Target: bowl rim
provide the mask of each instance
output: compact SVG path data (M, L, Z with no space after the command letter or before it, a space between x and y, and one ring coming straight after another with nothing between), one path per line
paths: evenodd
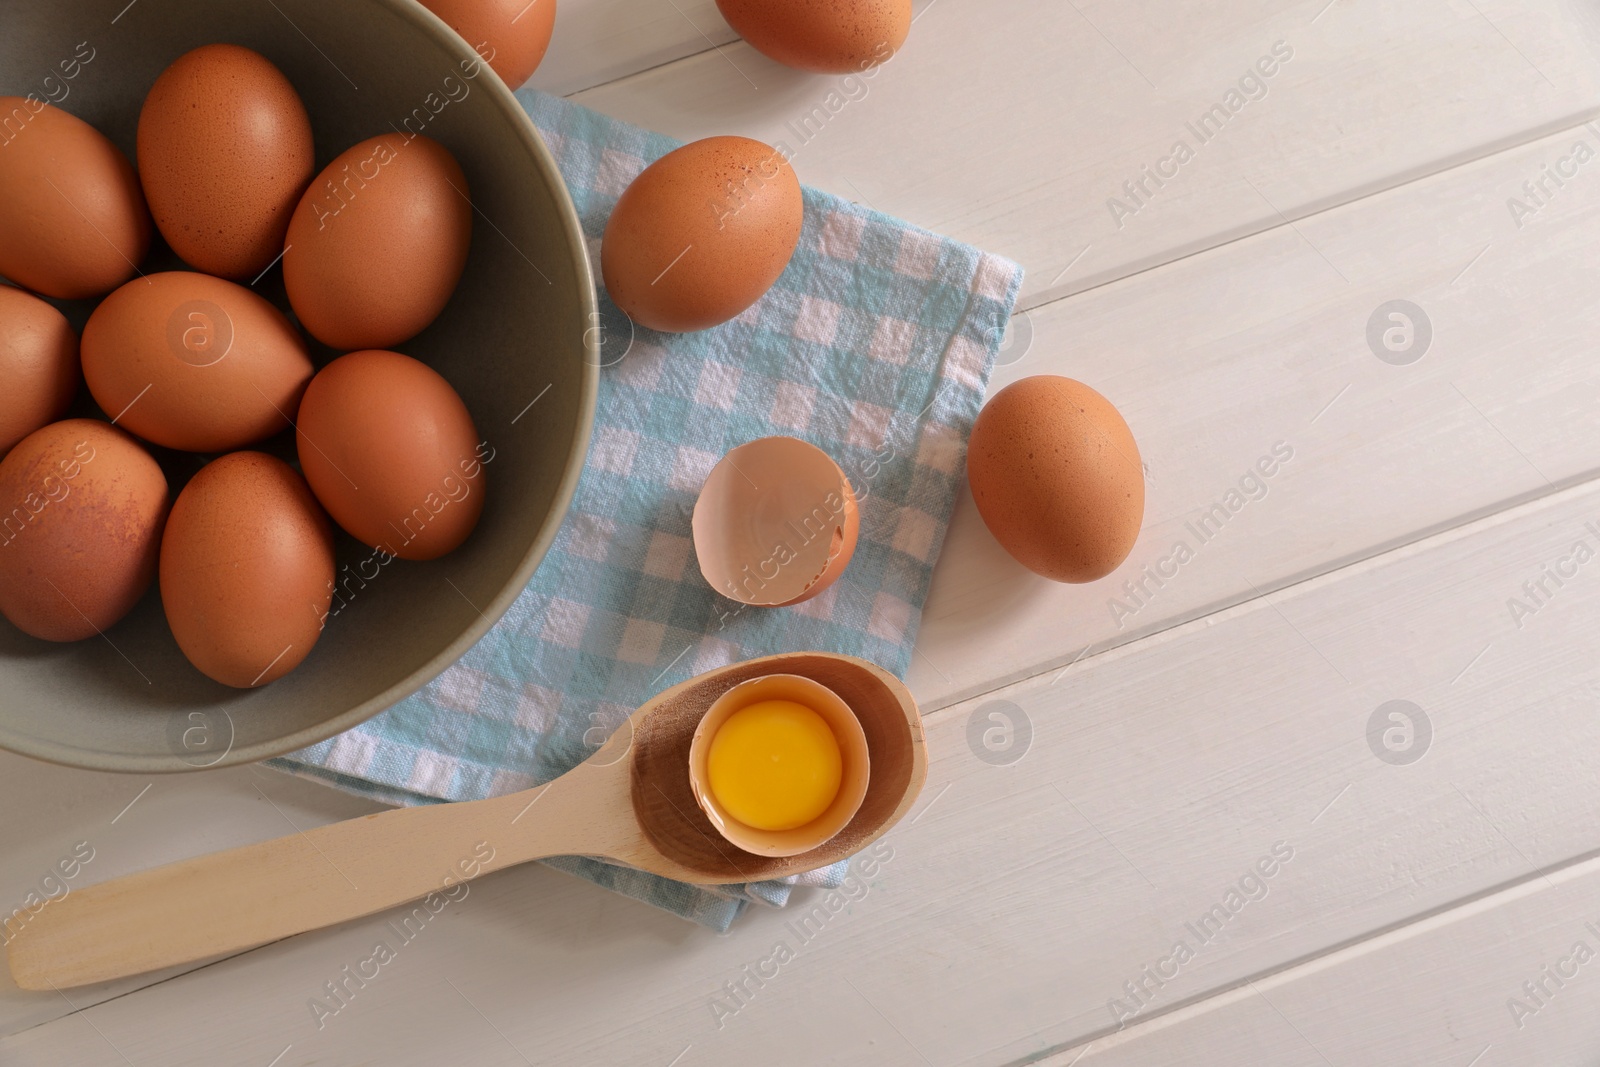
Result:
M398 682L352 708L321 723L275 739L244 746L231 745L216 761L195 765L179 755L126 755L67 745L12 733L0 724L0 747L24 756L75 768L120 773L183 773L249 764L284 756L344 732L368 720L421 689L461 657L488 633L525 589L553 543L571 505L584 466L592 433L598 393L600 356L596 331L585 329L582 340L585 355L579 383L580 401L578 424L550 510L534 540L506 584L457 638ZM598 302L591 260L579 216L559 167L533 121L501 78L490 70L492 76L479 84L511 118L514 130L553 189L561 232L579 280L579 308L586 323L598 322ZM474 61L488 67L475 50L443 21L415 0L371 0L407 21L461 61Z

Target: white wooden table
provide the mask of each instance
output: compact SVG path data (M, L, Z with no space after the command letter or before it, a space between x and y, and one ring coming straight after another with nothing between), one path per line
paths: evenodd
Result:
M923 801L840 911L802 941L788 912L754 910L723 937L539 866L487 876L320 1023L308 1003L371 952L387 916L285 941L207 966L48 995L0 990L0 1064L602 1064L1125 1065L1561 1065L1600 1059L1600 135L1600 25L1595 0L921 0L908 48L799 149L802 180L1018 259L1029 269L1020 318L994 382L1058 372L1091 382L1126 413L1149 467L1147 526L1123 571L1094 586L1051 586L1008 561L963 499L935 577L911 682L926 712L934 763ZM0 903L8 913L63 858L89 847L83 882L371 811L372 805L255 768L153 780L68 771L0 755ZM836 84L778 68L736 40L708 0L562 0L554 47L535 84L683 139L729 131L777 141ZM991 753L968 738L1010 720L1010 750ZM773 971L779 941L795 955Z

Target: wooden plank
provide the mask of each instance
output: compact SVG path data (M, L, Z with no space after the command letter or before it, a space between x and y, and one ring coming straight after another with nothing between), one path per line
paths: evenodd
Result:
M382 810L381 806L259 768L237 768L182 776L146 777L100 773L54 766L0 751L0 807L8 816L0 825L0 924L25 924L30 910L49 907L50 900L111 876L277 836L302 828ZM116 997L186 969L181 968L70 991L70 1002L55 994L26 993L14 987L7 969L0 968L0 1034L20 1031L71 1011L70 1003L81 1006Z
M1498 894L1333 953L1309 964L1257 980L1187 1009L1042 1060L1050 1067L1110 1067L1159 1063L1304 1065L1322 1067L1329 1063L1392 1063L1486 1067L1532 1064L1548 1067L1590 1065L1600 1038L1600 984L1592 973L1600 956L1600 861L1593 860L1525 882Z
M1592 52L1563 0L1433 0L1397 5L1371 0L1235 0L1203 5L1062 4L1051 0L996 0L990 3L940 3L924 8L903 51L871 79L818 78L780 67L739 43L575 95L580 103L683 139L735 132L789 147L801 180L1005 255L1027 267L1026 305L1066 295L1587 120L1600 105ZM1173 174L1157 187L1145 166ZM1214 105L1226 116L1198 125Z
M714 0L558 0L557 15L549 51L528 85L549 92L566 95L704 51L713 50L739 39L719 14Z
M957 507L927 604L910 683L924 705L937 707L1127 641L1489 512L1600 471L1600 426L1594 419L1593 338L1600 333L1600 306L1588 294L1600 224L1600 134L1593 123L1039 309L1022 319L993 387L1036 373L1063 374L1089 382L1117 404L1129 421L1148 469L1146 526L1127 563L1108 579L1082 586L1057 585L1030 575L1002 553L965 494ZM1397 366L1378 357L1366 334L1377 309L1399 298L1423 308L1433 336L1417 363ZM1542 181L1550 191L1529 215L1507 203L1534 204L1523 183ZM1556 166L1576 173L1559 188L1544 177Z
M491 1062L516 1060L490 1048L500 1038L541 1060L655 1062L706 1062L995 1064L1046 1054L1115 1030L1113 1003L1187 938L1194 951L1134 1015L1148 1019L1283 966L1593 853L1594 785L1585 754L1600 743L1600 602L1590 559L1518 627L1506 603L1583 541L1599 552L1600 484L1589 483L1079 664L1056 683L1047 675L930 717L932 767L924 806L885 840L891 849L833 914L816 894L799 910L757 913L721 938L537 867L491 875L414 939L325 1019L309 1004L322 988L396 936L384 917L289 940L95 1007L86 1018L135 1062L266 1062L293 1043L282 1064L439 1059L464 1046ZM1401 762L1370 723L1375 712L1394 699L1413 701L1432 725L1420 760ZM1010 766L976 758L992 711L1031 721L1030 747ZM57 1045L35 1034L0 1043L6 1062L46 1062ZM810 937L791 926L821 902Z

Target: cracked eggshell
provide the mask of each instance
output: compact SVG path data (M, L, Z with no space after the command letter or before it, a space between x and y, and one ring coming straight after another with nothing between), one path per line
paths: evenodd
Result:
M858 714L837 693L811 678L792 674L774 674L750 679L732 687L709 706L691 738L688 773L691 790L700 808L722 836L734 846L757 855L773 857L796 856L820 847L846 829L865 800L871 773L870 747ZM765 700L793 700L822 717L839 746L842 766L841 782L832 803L810 823L786 830L761 830L741 822L726 811L710 786L709 755L716 734L736 712Z
M758 439L733 449L713 468L702 488L693 513L693 540L702 575L717 592L749 606L786 607L815 597L833 583L848 565L858 541L860 523L859 506L847 476L833 459L816 446L791 437L777 436Z

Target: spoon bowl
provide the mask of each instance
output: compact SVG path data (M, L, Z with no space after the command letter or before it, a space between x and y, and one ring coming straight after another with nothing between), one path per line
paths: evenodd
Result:
M484 800L395 809L137 873L79 889L41 909L10 933L8 965L19 988L40 990L79 985L242 951L288 936L361 917L414 900L428 901L486 872L553 855L587 855L699 885L767 880L828 866L879 838L909 810L927 775L921 716L908 690L894 675L864 660L815 651L763 657L714 670L665 690L643 705L587 761L545 786ZM867 738L872 770L864 801L842 831L813 850L792 856L758 856L737 848L720 835L693 798L687 753L696 727L715 699L737 684L770 674L800 674L832 689L855 711Z

